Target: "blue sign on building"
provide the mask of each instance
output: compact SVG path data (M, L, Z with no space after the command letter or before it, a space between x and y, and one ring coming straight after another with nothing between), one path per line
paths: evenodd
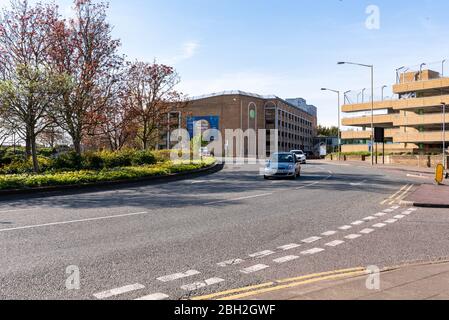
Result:
M214 129L219 130L219 125L220 117L218 116L197 116L195 117L188 117L187 120L187 129L189 133L191 139L193 138L194 134L194 128L195 124L201 123L201 132L203 132L209 129Z

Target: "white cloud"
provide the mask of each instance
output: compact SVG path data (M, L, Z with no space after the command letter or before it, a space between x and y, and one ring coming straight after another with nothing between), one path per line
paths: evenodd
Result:
M171 58L165 60L164 63L171 65L175 65L183 61L193 58L197 52L199 47L199 43L195 41L191 41L184 43L182 47L182 53L178 55Z

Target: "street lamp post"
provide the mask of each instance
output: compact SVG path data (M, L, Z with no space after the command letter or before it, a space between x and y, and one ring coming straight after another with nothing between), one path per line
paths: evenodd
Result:
M339 162L341 159L341 110L340 95L340 91L326 88L323 88L320 90L324 91L328 91L336 93L338 96L338 154Z
M349 62L338 62L339 65L343 65L346 64L360 66L370 68L371 72L371 163L373 167L374 165L374 65L361 64L357 63Z
M351 90L347 90L349 91L344 92L344 104L348 103L349 104L350 102L348 98L347 94L351 92Z
M364 103L364 99L366 88L363 88L361 93L362 95L362 103Z
M420 79L422 82L423 78L422 80L423 76L422 78L423 67L427 65L426 63L422 63L420 66Z
M442 111L443 117L443 165L446 171L447 167L447 163L446 165L447 160L446 155L446 103L444 102L442 102L442 107L443 113Z
M444 77L444 65L446 61L446 60L445 58L442 62L442 68L441 77Z
M384 89L388 87L389 86L385 85L383 86L382 87L382 101L384 101Z

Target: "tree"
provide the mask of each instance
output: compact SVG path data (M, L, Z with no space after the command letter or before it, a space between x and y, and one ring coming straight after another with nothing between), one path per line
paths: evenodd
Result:
M317 128L318 134L318 136L333 137L337 137L339 133L339 131L338 127L333 126L331 127L327 127L319 125Z
M137 133L137 138L145 150L150 148L151 144L157 137L161 130L166 130L168 123L168 114L171 110L180 108L183 103L182 95L174 89L181 79L173 67L168 66L154 62L152 64L141 62L135 62L129 65L128 73L126 79L126 95L127 103L130 107L132 116L140 127Z
M0 21L0 103L12 126L17 129L19 134L26 142L26 157L32 156L34 172L39 172L37 156L36 136L45 130L52 122L48 115L49 108L60 93L66 82L64 76L52 73L47 63L47 55L48 43L47 39L49 28L57 19L57 6L38 4L30 7L27 0L11 2L11 8L3 10Z
M53 67L57 72L67 74L71 80L71 86L63 95L54 111L54 118L58 125L66 131L72 139L75 150L79 155L82 150L81 145L84 138L88 135L97 132L96 128L100 123L101 116L109 100L110 90L106 87L114 83L114 78L109 76L112 70L118 69L124 60L116 54L121 41L113 39L111 33L112 29L106 20L106 12L108 5L104 3L95 4L92 0L77 0L74 2L75 18L68 21L61 20L54 23L49 41L51 45L49 51Z

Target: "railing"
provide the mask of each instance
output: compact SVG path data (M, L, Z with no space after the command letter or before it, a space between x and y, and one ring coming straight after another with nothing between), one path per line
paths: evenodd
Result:
M396 69L396 84L416 82L425 81L436 79L444 77L446 60L431 62L424 62L424 63L412 66L404 66Z

